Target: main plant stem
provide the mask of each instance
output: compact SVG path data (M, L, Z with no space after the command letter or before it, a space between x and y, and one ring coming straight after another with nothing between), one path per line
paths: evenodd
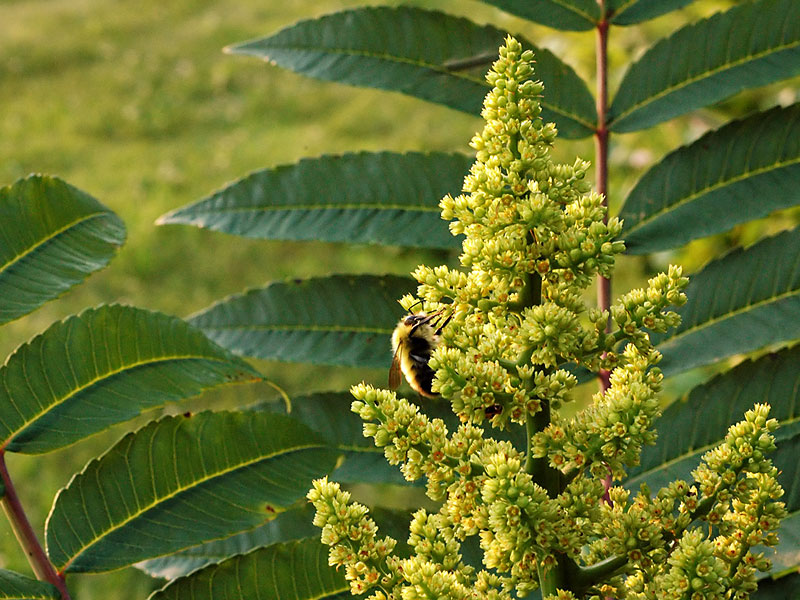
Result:
M595 187L597 192L603 195L603 205L608 207L608 134L607 124L608 102L607 79L608 65L607 52L609 24L605 16L606 11L605 0L598 0L602 17L596 27L596 69L597 73L596 96L597 127L595 133L595 160L596 178ZM611 281L599 275L597 292L598 296L598 309L609 311L611 296ZM604 369L598 373L601 390L605 391L609 386L609 372ZM606 332L610 332L610 322L606 323ZM607 214L603 221L607 222Z
M17 538L26 555L34 573L38 579L48 582L55 586L59 591L63 600L71 600L63 578L58 574L47 556L30 523L19 499L5 463L5 452L0 449L0 479L2 479L3 488L2 506Z

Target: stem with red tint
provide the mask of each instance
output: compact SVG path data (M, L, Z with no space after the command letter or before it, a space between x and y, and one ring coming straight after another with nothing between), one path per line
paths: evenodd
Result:
M58 574L47 556L30 523L20 501L8 472L5 460L5 451L0 449L0 477L3 487L2 506L17 538L26 555L37 579L53 584L59 591L63 600L70 600L70 596L65 584L64 578Z

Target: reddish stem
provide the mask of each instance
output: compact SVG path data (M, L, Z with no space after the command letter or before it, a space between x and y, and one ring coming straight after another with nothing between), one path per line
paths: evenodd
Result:
M58 574L47 556L30 523L20 501L7 469L4 450L0 450L0 478L4 487L2 501L2 506L16 536L26 555L35 575L39 580L46 581L54 585L59 591L63 600L70 600L70 596L65 584L64 578Z
M605 17L605 0L598 0L603 18L597 23L596 48L596 59L597 81L596 98L597 128L594 135L595 144L596 180L595 185L597 192L603 195L603 204L608 207L608 131L606 125L608 106L607 77L608 66L607 55L608 30L609 25ZM599 276L597 290L598 298L598 309L609 311L611 294L611 283L609 279ZM609 386L609 371L601 370L598 374L601 390L605 391ZM606 322L606 333L610 332L610 322ZM607 214L603 220L607 222Z

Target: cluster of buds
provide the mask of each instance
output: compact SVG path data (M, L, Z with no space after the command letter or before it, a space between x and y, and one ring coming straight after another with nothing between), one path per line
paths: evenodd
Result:
M711 599L717 584L744 590L753 584L753 569L764 567L764 558L750 553L751 545L775 543L774 528L782 515L774 469L764 456L772 447L773 424L760 406L729 434L730 439L707 456L692 485L677 481L652 495L645 487L634 497L607 481L624 477L626 467L637 464L643 445L655 443L653 423L659 414L660 355L650 343L649 332L662 332L680 321L671 307L683 305L687 280L676 266L622 297L608 312L588 307L582 297L595 276L610 277L616 255L623 251L620 221L606 218L603 200L586 182L587 162L555 165L549 155L557 130L540 119L542 85L532 80L532 54L509 36L486 79L491 87L484 104L485 129L471 140L477 159L464 183L464 194L441 199L442 214L454 234L463 234L461 269L421 266L413 273L419 284L417 295L400 300L405 309L447 315L440 342L428 364L436 372L431 390L447 400L461 423L454 432L397 393L362 384L353 387L353 410L364 422L364 432L409 481L425 478L427 496L441 504L438 512L417 511L410 526L411 557L392 557L393 540L380 539L364 507L351 503L337 485L321 480L310 493L325 542L331 546L330 564L344 567L354 593L371 593L370 600L452 599L511 600L546 584L546 600L611 596L641 600L659 597L658 589L699 589ZM608 388L595 395L590 405L567 420L557 413L578 384L572 365L593 372L610 371ZM524 448L489 436L482 427L507 428L524 425L528 440ZM483 560L471 563L463 558L463 545L478 543ZM704 518L719 532L712 540L690 527Z

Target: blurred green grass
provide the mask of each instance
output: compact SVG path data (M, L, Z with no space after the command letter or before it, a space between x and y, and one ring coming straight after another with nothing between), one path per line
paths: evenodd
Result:
M192 202L254 169L293 162L304 156L377 149L468 151L467 143L481 120L399 95L308 80L252 59L221 54L224 46L270 33L301 19L364 4L356 0L231 1L187 0L124 2L120 0L0 0L0 184L5 185L34 171L56 175L90 193L117 212L129 227L129 240L109 267L71 292L33 314L0 329L0 358L56 320L94 304L123 302L185 316L229 294L276 279L339 272L408 272L421 262L440 263L443 257L408 249L248 240L180 226L155 227L154 220L168 210ZM11 456L8 463L35 527L40 533L54 494L80 466L131 427L129 423L70 448L42 457ZM642 169L667 149L694 138L717 118L710 113L683 122L660 127L657 145L648 132L623 138L612 147L611 210ZM413 2L501 26L548 46L591 81L594 53L592 34L561 34L517 20L479 2L447 0ZM322 389L341 389L364 377L383 383L384 372L261 363L262 370L290 393ZM78 598L144 598L155 584L133 568L107 575L75 577L69 584ZM732 0L702 3L695 13L622 31L610 53L616 82L631 52L679 22L732 4ZM247 404L277 395L264 384L212 392L192 403L192 409ZM0 566L30 572L5 521L0 526ZM555 158L571 163L576 155L592 158L592 141L559 142ZM641 275L641 262L629 258L630 274L618 282L618 290L628 289Z

